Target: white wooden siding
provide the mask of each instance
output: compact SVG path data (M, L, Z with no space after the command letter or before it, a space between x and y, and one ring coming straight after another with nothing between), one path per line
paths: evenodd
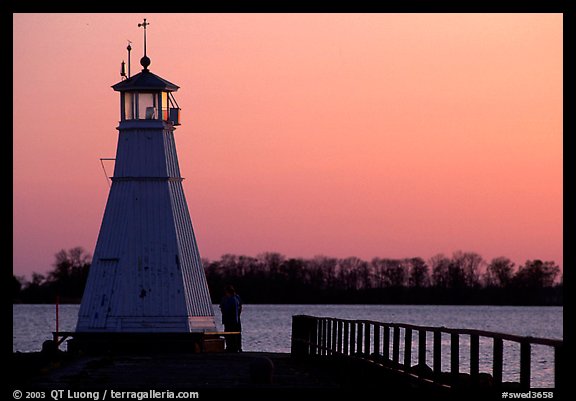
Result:
M181 332L215 330L214 313L181 181L172 126L159 121L131 121L121 122L114 175L78 319L77 331L103 331L150 332L173 331Z

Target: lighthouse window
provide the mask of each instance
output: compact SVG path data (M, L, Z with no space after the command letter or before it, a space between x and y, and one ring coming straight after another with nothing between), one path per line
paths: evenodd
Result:
M134 111L135 107L134 100L134 94L130 92L125 92L124 95L124 112L125 114L124 119L125 119L129 120L134 118Z
M157 119L157 95L154 93L139 93L138 104L138 119Z
M161 92L161 98L162 116L162 120L168 121L169 119L169 115L168 111L169 107L168 102L168 92Z

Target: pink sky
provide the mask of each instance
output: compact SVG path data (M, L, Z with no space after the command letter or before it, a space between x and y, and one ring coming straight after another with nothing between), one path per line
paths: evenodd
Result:
M181 87L175 96L182 109L182 123L175 135L185 190L201 255L215 260L225 253L253 255L275 250L289 257L310 257L321 254L337 257L429 257L458 250L477 252L487 260L504 255L521 265L528 259L554 260L562 266L562 115L562 14L14 14L13 269L17 276L50 270L57 250L80 246L93 253L109 189L98 158L115 156L120 96L109 87L120 81L119 64L126 56L127 39L132 41L132 74L139 72L143 45L138 22L147 17L150 70Z

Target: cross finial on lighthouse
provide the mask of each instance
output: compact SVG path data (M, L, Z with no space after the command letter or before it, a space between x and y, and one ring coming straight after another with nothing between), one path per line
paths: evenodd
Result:
M138 24L138 27L143 27L144 29L144 55L141 59L140 62L141 64L144 68L144 70L147 70L149 65L150 65L150 58L147 57L146 50L146 27L151 24L146 22L146 18L144 18L144 22Z

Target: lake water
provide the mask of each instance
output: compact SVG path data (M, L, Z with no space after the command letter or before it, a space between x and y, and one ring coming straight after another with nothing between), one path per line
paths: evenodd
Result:
M277 352L290 352L292 315L302 314L349 319L359 319L393 323L404 323L426 326L442 326L450 328L466 328L545 338L563 339L563 307L473 306L403 305L251 305L244 305L242 316L243 336L243 350L248 351ZM51 332L55 330L55 305L13 305L13 352L26 352L40 351L43 340L51 339ZM532 387L552 388L554 381L553 370L554 360L551 348L543 346L533 346L532 355ZM503 381L519 381L518 363L519 347L514 343L505 342ZM79 305L59 305L59 326L61 331L74 331L76 323ZM491 343L480 342L480 371L491 373ZM461 371L468 372L468 353L460 351ZM449 353L444 353L442 363L443 371L449 371L450 358ZM219 330L223 330L219 309L215 304L214 308ZM443 337L443 349L449 348L449 336ZM432 366L432 357L430 353L427 357L428 366ZM464 336L461 342L466 345ZM431 351L431 346L427 347Z

